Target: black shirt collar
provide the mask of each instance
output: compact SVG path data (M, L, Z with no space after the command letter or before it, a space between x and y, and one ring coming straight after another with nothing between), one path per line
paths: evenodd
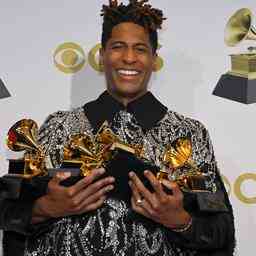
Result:
M155 98L151 92L147 92L146 94L135 100L129 103L126 107L121 103L115 99L106 91L105 91L94 101L89 102L84 105L84 109L85 113L91 124L94 130L97 131L105 120L111 123L116 113L117 113L121 110L124 110L134 115L136 119L141 126L144 131L151 129L155 124L163 118L167 111L167 107L166 107Z

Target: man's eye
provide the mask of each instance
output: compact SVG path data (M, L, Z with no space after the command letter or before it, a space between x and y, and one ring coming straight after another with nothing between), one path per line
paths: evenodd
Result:
M143 47L139 47L135 49L137 50L137 51L142 53L147 52L147 49Z
M114 45L113 44L112 49L118 49L122 48L122 45Z

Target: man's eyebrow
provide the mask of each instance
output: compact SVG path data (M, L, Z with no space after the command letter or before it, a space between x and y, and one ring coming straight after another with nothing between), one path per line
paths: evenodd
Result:
M139 43L135 43L133 46L137 47L138 46L142 46L147 48L151 48L150 47L148 44L141 42L137 42ZM128 44L126 42L122 41L112 41L110 45L120 44L124 45Z
M110 45L119 44L127 44L125 42L121 41L114 41L110 43L112 44Z
M148 44L140 42L141 43L136 43L135 46L142 46L147 48L151 48L150 47Z

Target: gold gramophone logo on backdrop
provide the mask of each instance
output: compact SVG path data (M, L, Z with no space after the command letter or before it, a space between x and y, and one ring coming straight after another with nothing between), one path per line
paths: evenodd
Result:
M248 48L248 52L239 54L231 54L231 70L226 73L222 75L215 88L213 92L214 95L247 104L254 103L256 102L256 47L252 46ZM245 40L256 40L256 30L252 23L253 16L250 10L246 8L244 8L237 11L229 20L226 26L225 33L225 42L227 46L233 47Z

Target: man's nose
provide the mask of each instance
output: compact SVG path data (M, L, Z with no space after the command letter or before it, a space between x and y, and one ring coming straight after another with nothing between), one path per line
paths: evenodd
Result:
M123 57L123 61L128 64L134 64L132 63L136 62L137 58L137 56L134 50L130 48L127 48L124 52Z

